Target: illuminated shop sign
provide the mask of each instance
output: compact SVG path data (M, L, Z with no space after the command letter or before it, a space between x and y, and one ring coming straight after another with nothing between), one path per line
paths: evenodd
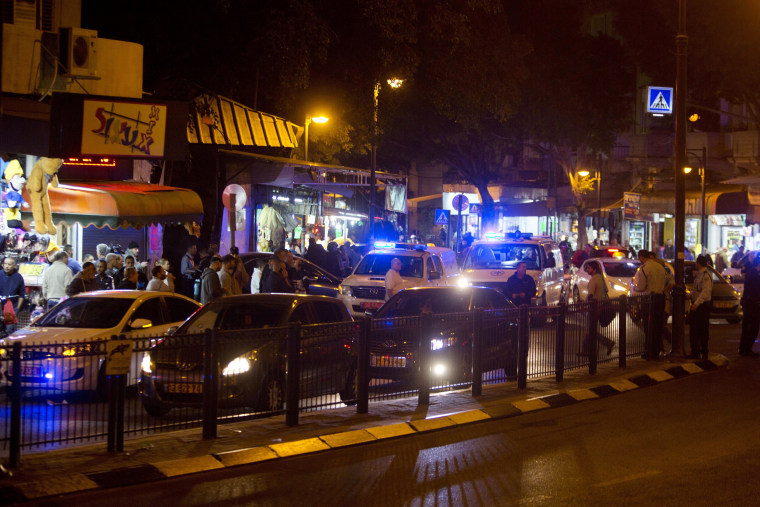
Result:
M81 149L82 154L117 157L160 158L164 156L167 114L167 105L143 103L84 99L83 106Z

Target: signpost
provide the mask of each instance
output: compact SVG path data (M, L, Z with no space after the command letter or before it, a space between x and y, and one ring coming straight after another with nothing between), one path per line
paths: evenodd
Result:
M660 115L667 114L672 114L673 110L673 87L667 87L649 86L647 96L647 112Z
M446 243L444 246L448 247L448 242L449 230L448 230L450 223L450 211L445 209L435 209L435 225L447 226Z

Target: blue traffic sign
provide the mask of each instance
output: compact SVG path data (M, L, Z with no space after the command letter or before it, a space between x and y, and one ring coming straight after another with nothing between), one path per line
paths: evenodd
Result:
M435 225L449 225L450 221L449 216L449 210L441 209L435 209Z
M673 110L673 87L665 87L649 86L647 96L647 112L657 114L672 114Z

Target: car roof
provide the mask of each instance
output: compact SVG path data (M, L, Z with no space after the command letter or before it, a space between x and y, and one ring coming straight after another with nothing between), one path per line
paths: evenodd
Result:
M280 304L291 304L295 302L320 301L324 301L335 302L343 304L340 300L332 297L320 295L297 294L285 293L259 293L257 294L247 294L231 296L225 296L215 300L211 303L238 304L242 303L247 304L269 302L274 302Z
M641 261L637 259L624 258L608 257L597 257L593 258L589 258L583 262L596 261L607 263L641 263Z
M82 293L72 296L72 298L91 297L103 297L125 299L147 299L169 295L190 301L200 304L196 301L181 294L168 292L158 291L132 290L126 289L128 290L101 290Z
M370 251L367 255L376 254L387 254L397 256L409 256L420 257L424 255L427 250L400 249L398 248L389 248L387 249L374 249Z
M483 245L506 244L525 244L529 245L548 244L555 243L551 239L539 237L533 237L529 239L503 238L483 239L474 241L473 245Z

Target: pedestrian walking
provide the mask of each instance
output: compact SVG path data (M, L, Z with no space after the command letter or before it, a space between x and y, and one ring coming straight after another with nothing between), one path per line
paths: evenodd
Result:
M698 255L696 262L696 272L694 276L694 282L690 293L691 303L689 310L689 323L690 327L689 331L691 350L690 357L695 358L708 359L709 321L711 309L712 279L711 273L707 268L707 261L703 255Z
M749 265L746 266L745 273L745 279L741 302L743 311L742 330L739 347L739 356L754 357L759 355L751 350L760 330L760 256L756 256Z
M599 315L602 306L609 298L606 283L600 267L598 261L591 261L586 263L585 270L590 277L587 287L587 301L597 301L597 311ZM607 355L610 355L615 345L614 341L598 332L597 331L598 342L601 342L606 348ZM583 349L580 355L588 355L592 349L590 332L583 341Z
M664 268L654 260L655 255L649 251L641 249L638 254L642 265L634 277L634 289L637 294L651 295L651 310L645 318L645 325L649 326L650 332L646 333L647 339L645 346L645 352L642 357L647 360L658 360L662 346L662 333L664 325L665 296L664 292L667 282L667 277Z

